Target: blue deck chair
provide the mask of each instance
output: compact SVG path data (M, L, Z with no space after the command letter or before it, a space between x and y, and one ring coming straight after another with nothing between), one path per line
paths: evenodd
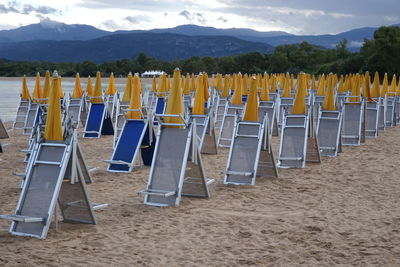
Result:
M100 138L101 134L106 135L112 135L114 132L112 122L110 117L106 117L106 107L104 103L92 103L90 106L89 112L85 127L84 134L83 138Z
M145 134L148 127L148 123L143 120L126 120L119 139L113 153L110 161L106 161L109 163L108 171L113 172L131 172L134 166L134 162L137 156L143 140Z

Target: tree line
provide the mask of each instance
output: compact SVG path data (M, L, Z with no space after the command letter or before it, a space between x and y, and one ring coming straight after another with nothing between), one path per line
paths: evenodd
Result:
M147 70L162 70L170 74L178 66L185 73L198 73L204 71L208 73L222 73L222 74L239 72L246 73L261 73L265 72L274 73L297 73L301 71L314 74L328 73L332 72L339 74L368 72L373 73L377 70L382 76L386 71L389 76L400 73L400 27L394 26L388 27L384 26L375 31L373 40L365 40L359 52L350 52L347 48L348 41L344 38L334 49L327 49L304 42L297 44L276 46L274 52L270 54L263 54L256 52L248 53L235 56L226 56L217 58L209 57L192 57L187 59L168 61L159 60L140 53L134 58L106 62L99 64L89 61L78 63L58 63L41 61L37 62L0 60L0 76L14 77L23 75L34 76L39 71L43 76L45 71L57 69L62 76L74 76L78 71L82 77L90 75L94 76L98 69L105 77L113 71L116 77L125 76L130 72L135 73L141 73Z

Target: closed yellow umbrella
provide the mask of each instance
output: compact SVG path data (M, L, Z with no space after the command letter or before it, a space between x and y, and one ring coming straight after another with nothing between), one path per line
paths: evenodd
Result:
M268 82L268 78L265 74L264 76L261 80L261 89L260 100L263 101L270 101L269 95Z
M306 114L306 107L305 103L306 93L306 87L304 74L299 74L297 82L298 85L296 95L294 102L294 104L292 110L292 114Z
M238 74L236 78L236 87L234 91L233 95L231 99L231 103L237 105L241 105L242 103L242 94L241 85L242 83L241 78L241 74Z
M196 82L194 74L192 72L191 77L191 82L190 91L196 91Z
M74 90L72 94L72 98L81 98L83 94L82 85L81 87L80 77L79 73L76 74L75 85Z
M371 101L369 102L375 101L372 99L371 92L371 87L370 87L371 85L369 73L367 71L367 75L365 77L365 88L364 97L366 97L367 101Z
M24 75L23 78L22 85L22 89L21 98L24 100L28 100L30 99L30 95L29 90L27 86L27 82L26 75Z
M103 93L101 83L101 76L99 70L96 74L96 77L95 86L91 100L92 103L102 103L103 101L102 96L103 98Z
M257 86L257 82L256 77L252 77L251 80L251 85L250 90L247 101L244 115L243 120L246 121L258 121L258 103Z
M216 88L216 86L217 84L215 75L213 74L211 78L211 86L215 88Z
M241 87L242 91L242 95L247 95L248 93L248 74L244 74L246 75L243 75Z
M218 74L216 80L217 78L216 83L216 90L220 91L223 90L223 86L222 75L220 74Z
M166 107L165 114L171 114L184 116L183 99L182 90L179 86L180 72L179 68L174 70L173 79L173 85L172 83L171 91L168 97L167 105ZM165 122L168 123L183 123L183 122L181 118L169 117L165 117Z
M315 75L312 75L311 84L311 88L312 90L316 90L317 88L315 79Z
M170 74L169 76L168 74L166 81L166 91L168 91L172 88L171 87ZM178 84L177 85L178 87Z
M395 96L397 87L396 81L397 81L395 73L392 78L391 85L388 92L388 96Z
M153 76L152 81L151 92L155 93L156 91L157 93L157 89L156 78L157 77Z
M130 102L131 97L131 93L133 89L133 80L132 73L130 72L128 73L125 89L122 99L122 102Z
M328 79L328 83L327 86L328 86L325 97L324 96L324 101L322 106L323 110L334 111L336 110L335 103L335 98L334 83L334 79Z
M283 86L282 97L285 98L290 98L291 96L290 80L290 76L288 74L285 78Z
M374 77L373 83L371 91L371 95L374 99L375 98L379 97L380 93L380 85L379 76L378 72L375 72Z
M385 97L386 94L388 90L388 80L387 73L385 73L382 86L380 94L381 97Z
M352 88L350 102L359 102L360 100L360 94L361 96L360 87L360 75L358 74L352 78L351 85Z
M167 83L166 75L164 72L160 77L158 85L157 93L158 91L158 97L164 97L166 94L167 90L167 86L166 82Z
M205 101L208 101L209 95L209 90L208 75L205 73L203 73L202 86L203 84L204 95Z
M271 85L270 86L270 91L271 93L275 93L276 91L277 86L276 82L277 83L276 79L276 75L274 75L276 74L272 75L272 79L270 79L271 83L270 81Z
M40 75L41 74L37 73L36 77L35 88L34 86L33 96L33 100L34 102L38 102L42 97L42 91L40 81Z
M106 92L107 95L114 95L116 93L115 80L113 72L111 72L109 80L109 82Z
M139 111L141 108L141 98L140 85L140 81L139 84L136 80L136 82L133 82L132 90L130 96L131 97L130 100L129 109L133 110L134 109L136 111L129 111L127 115L128 117L128 119L141 119L141 112ZM135 76L133 79L139 78L135 75Z
M186 76L186 78L184 82L184 86L183 91L184 95L190 95L190 85L191 81L189 73L187 73Z
M196 90L194 100L192 114L197 115L204 115L205 113L205 109L204 105L205 101L205 87L203 86L198 86ZM206 77L200 77L200 81L201 81Z
M93 91L92 82L90 75L88 77L86 91L87 96L90 97L93 95Z
M325 94L325 76L323 73L322 76L321 75L318 81L318 89L316 95L320 96L324 96Z
M137 87L141 95L142 91L141 81L139 75L140 74L135 74L135 76L133 78L133 82Z
M60 99L63 99L64 98L64 94L62 88L62 77L60 76L58 77L59 89L59 95Z
M59 94L59 84L58 77L53 77L51 90L49 95L46 121L44 137L45 140L58 141L63 141L62 129L61 108L61 104Z
M50 72L48 71L46 71L45 76L45 80L44 85L43 94L42 98L47 99L49 98L49 95L51 86L50 77ZM47 102L47 100L44 101Z
M400 95L400 77L398 80L398 85L396 90L396 94L397 96Z
M221 97L223 98L227 98L229 95L230 80L230 76L229 75L225 75L224 80L224 84L223 88L221 92Z

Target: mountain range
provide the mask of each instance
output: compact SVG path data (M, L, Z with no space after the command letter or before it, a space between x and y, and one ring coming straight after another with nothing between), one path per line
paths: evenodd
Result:
M98 29L92 26L76 24L70 25L46 19L39 23L8 30L0 30L0 58L15 60L25 60L29 61L42 60L61 62L65 61L78 62L86 60L90 60L98 63L106 61L133 57L142 51L148 55L163 60L181 59L193 56L208 56L217 57L238 54L255 51L262 53L271 53L274 46L297 43L304 41L326 48L332 48L345 37L348 41L348 48L353 51L357 51L365 39L372 39L374 31L378 28L367 27L331 35L295 35L280 31L264 32L241 28L220 29L195 25L181 25L173 28L145 30L119 31L110 32Z

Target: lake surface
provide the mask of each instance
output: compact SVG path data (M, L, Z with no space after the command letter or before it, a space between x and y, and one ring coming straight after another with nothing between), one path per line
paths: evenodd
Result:
M22 78L0 78L0 118L5 122L14 121L19 101L20 95L22 88ZM73 91L75 82L73 78L63 78L62 83L62 88L65 94L71 93ZM116 78L115 81L116 87L119 92L123 92L125 90L126 82L126 78ZM35 77L28 77L27 82L28 88L32 96L35 84ZM102 78L102 86L103 90L106 90L108 83L108 78ZM146 79L142 79L142 87L146 89L151 81ZM81 84L84 91L88 83L86 78L81 78ZM95 80L96 79L92 78L92 84L94 88ZM44 84L44 78L42 78L42 91Z

